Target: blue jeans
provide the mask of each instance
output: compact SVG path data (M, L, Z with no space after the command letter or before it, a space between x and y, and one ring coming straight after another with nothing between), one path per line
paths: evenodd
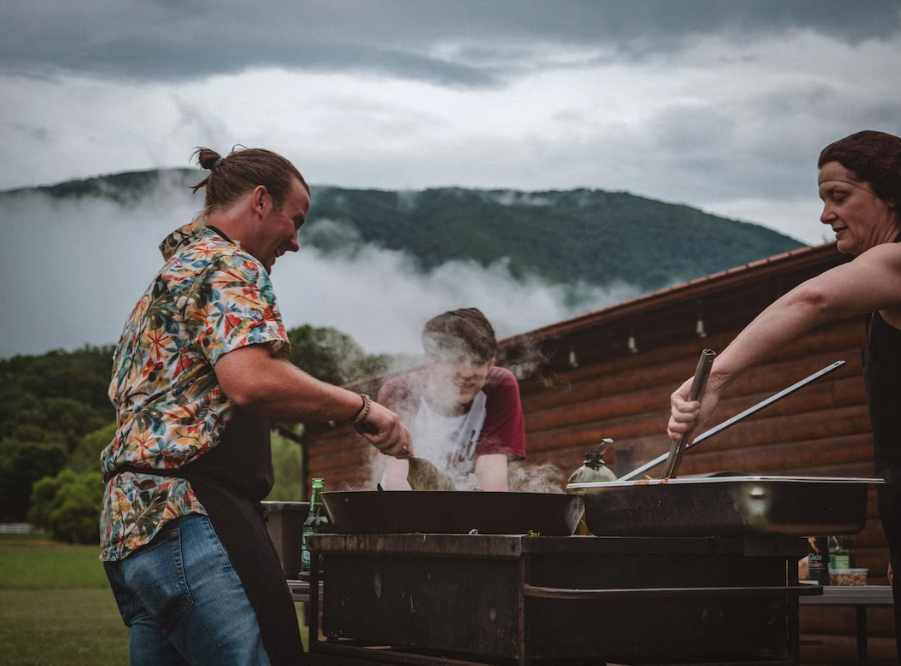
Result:
M175 520L175 527L158 535L151 543L135 551L123 560L105 563L105 568L124 622L130 629L130 662L132 666L266 666L270 663L263 645L256 616L248 600L240 580L207 517L199 514L192 514Z

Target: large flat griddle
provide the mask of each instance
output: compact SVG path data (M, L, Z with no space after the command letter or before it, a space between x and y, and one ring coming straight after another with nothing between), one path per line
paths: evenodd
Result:
M720 477L661 479L591 484L570 484L569 489L584 493L586 527L596 536L699 537L732 536L811 536L856 534L862 530L867 520L867 492L870 484L883 484L881 479L853 478L751 476L726 476Z
M323 493L322 497L331 519L331 531L345 534L386 534L409 533L458 534L522 534L537 533L543 536L569 536L574 533L583 511L582 498L576 495L547 493L467 491L332 491Z

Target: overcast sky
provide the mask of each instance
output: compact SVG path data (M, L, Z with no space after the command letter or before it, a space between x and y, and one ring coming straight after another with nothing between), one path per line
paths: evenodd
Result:
M0 190L158 167L186 167L197 145L227 152L234 144L269 148L290 157L312 184L403 189L449 186L535 190L586 187L630 192L769 226L812 245L831 239L819 221L815 161L825 144L864 128L901 134L901 1L802 0L498 1L278 0L256 4L235 0L14 0L0 4ZM168 197L162 189L159 205L134 212L97 201L60 211L43 199L0 209L0 277L7 286L0 303L2 312L31 314L0 319L0 356L114 342L126 314L161 263L155 245L201 206ZM310 249L281 261L273 278L288 325L331 325L350 333L370 351L416 351L422 321L444 308L477 305L489 312L504 336L573 316L554 286L520 285L500 268L450 265L430 276L413 275L406 257L374 249L353 265L336 265ZM635 295L626 286L590 297L596 308ZM351 297L373 274L380 278L378 299Z
M17 0L0 4L0 145L4 146L0 190L130 170L188 165L194 146L209 146L223 153L235 144L272 148L293 160L310 182L354 187L417 188L450 185L531 189L586 187L627 191L771 226L810 244L826 240L818 218L815 161L822 146L865 127L901 134L901 2L892 1L774 0L545 1L513 0L400 1L280 0L259 4L238 0Z

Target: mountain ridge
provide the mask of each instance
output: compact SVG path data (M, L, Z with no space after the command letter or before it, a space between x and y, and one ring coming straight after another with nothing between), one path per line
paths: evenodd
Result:
M685 204L669 203L621 191L581 188L566 190L526 191L506 188L484 189L441 187L418 190L395 190L315 185L308 224L301 233L301 240L327 253L348 255L369 244L407 253L424 272L451 261L472 261L486 267L502 262L515 278L537 277L549 283L607 286L619 282L634 284L646 293L805 246L797 240L756 224L713 215ZM124 206L134 206L163 187L180 188L190 197L190 187L205 178L205 172L194 169L163 169L127 172L1 192L0 199L43 194L62 204L74 198L105 198Z

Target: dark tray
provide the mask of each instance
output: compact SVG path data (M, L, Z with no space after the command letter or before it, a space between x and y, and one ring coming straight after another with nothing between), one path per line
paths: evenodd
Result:
M444 534L526 534L533 532L543 536L570 536L575 531L584 509L581 496L561 494L516 492L450 491L331 491L321 494L331 520L331 530L338 533L353 534L429 533Z

